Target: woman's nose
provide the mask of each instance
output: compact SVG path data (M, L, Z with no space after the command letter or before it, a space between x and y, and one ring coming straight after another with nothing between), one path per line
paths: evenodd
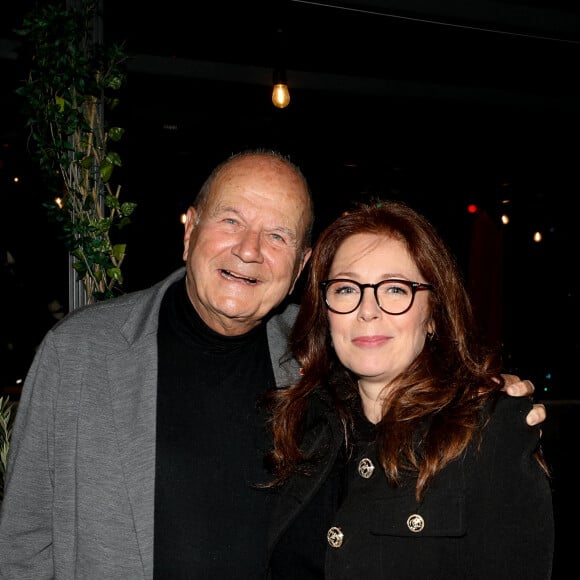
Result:
M366 287L361 291L363 292L361 302L358 309L358 317L363 320L370 320L375 318L380 315L380 309L376 301L373 288Z

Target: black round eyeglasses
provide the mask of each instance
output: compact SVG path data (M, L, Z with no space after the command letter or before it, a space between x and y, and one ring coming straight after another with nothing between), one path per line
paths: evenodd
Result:
M349 314L356 310L362 302L364 290L371 287L374 291L374 297L381 310L392 315L399 315L405 313L412 307L416 292L420 290L435 290L431 284L400 279L387 279L374 284L368 283L364 284L348 279L331 279L321 282L321 286L327 307L332 311L339 314Z

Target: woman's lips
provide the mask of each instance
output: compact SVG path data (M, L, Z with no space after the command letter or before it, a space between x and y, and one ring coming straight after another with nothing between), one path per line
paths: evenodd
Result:
M389 337L384 335L374 335L372 336L360 336L353 339L352 342L356 345L365 348L370 348L374 347L381 346L386 343L389 339Z

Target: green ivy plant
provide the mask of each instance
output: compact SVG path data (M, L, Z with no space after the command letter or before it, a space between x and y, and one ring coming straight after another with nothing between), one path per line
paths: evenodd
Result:
M17 403L14 401L10 401L8 397L0 397L0 505L4 496L4 486L7 462L7 458L10 440L16 412Z
M137 204L120 200L121 185L113 185L111 180L114 169L122 165L121 158L114 146L122 138L124 130L117 126L108 126L104 119L118 104L117 94L125 82L124 64L127 58L121 45L105 46L94 39L93 27L99 16L97 0L80 0L71 8L62 0L38 7L25 17L21 28L17 32L30 52L31 66L28 79L15 91L25 99L24 111L30 132L31 154L39 161L42 172L46 177L51 197L45 204L49 217L58 224L66 248L73 257L73 266L84 287L86 303L108 299L122 292L123 278L121 268L126 252L126 244L113 237L128 223Z

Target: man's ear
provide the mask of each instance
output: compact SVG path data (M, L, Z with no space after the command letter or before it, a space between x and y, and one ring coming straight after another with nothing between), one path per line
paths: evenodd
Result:
M196 208L192 206L190 206L187 211L186 216L184 227L184 243L183 260L186 261L188 256L189 244L190 239L192 232L195 227L197 223L198 217L198 212Z

